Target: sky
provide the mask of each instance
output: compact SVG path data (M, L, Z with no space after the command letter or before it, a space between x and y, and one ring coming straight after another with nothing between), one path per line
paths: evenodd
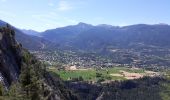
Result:
M163 23L170 24L170 0L0 0L0 20L2 20L7 22L18 28L23 29L30 29L38 31L43 31L48 29L52 29L69 25L74 25L80 22L82 22L94 25L103 24L108 24L116 26L123 26L135 24L156 24Z

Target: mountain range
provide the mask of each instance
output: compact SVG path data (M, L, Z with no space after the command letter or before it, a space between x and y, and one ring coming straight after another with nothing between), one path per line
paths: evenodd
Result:
M19 42L23 44L23 46L31 50L39 50L53 48L54 50L55 47L65 49L69 49L88 51L101 51L109 49L120 48L137 48L142 45L142 46L147 47L155 47L170 48L170 38L169 40L170 34L170 26L165 24L159 24L151 25L143 24L139 24L121 27L103 24L99 25L96 26L84 23L81 22L80 24L74 25L47 30L43 32L38 32L31 30L21 30L17 28L13 27L16 31L16 38ZM0 25L3 25L7 22L0 21Z
M26 34L35 36L39 36L40 32L34 31L35 30L30 30L22 29L21 31Z
M24 30L24 33L23 30L19 29L14 26L10 25L11 28L15 31L16 35L15 37L18 42L22 44L24 48L26 48L30 50L38 50L45 49L50 47L51 43L50 41L44 39L37 36L31 35L26 34ZM0 21L0 26L3 27L1 26L6 26L7 24L8 23L1 20Z
M150 46L154 46L168 48L170 47L170 39L169 41L170 33L170 27L169 25L161 24L152 25L140 24L121 27L120 27L108 25L99 25L95 26L83 23L79 23L78 25L68 26L45 31L41 33L41 37L46 39L54 43L56 43L63 46L64 47L70 47L76 49L88 51L95 51L103 49L114 48L131 48L137 47L140 45Z
M6 26L4 27L0 27L0 95L0 99L5 100L50 100L114 100L134 100L163 100L168 100L169 96L169 92L167 92L169 88L169 77L168 72L164 75L160 75L157 77L146 77L138 79L133 80L115 81L111 81L107 83L94 82L83 81L75 78L75 80L69 80L64 82L61 80L59 75L54 73L53 71L47 70L45 63L41 62L32 54L26 49L33 50L53 50L57 50L58 48L63 50L67 49L80 50L85 52L94 51L99 52L108 50L113 49L113 53L115 48L123 49L123 51L118 51L118 56L117 54L113 55L113 59L117 59L121 63L119 58L119 54L123 58L122 62L127 65L126 60L128 63L129 57L132 61L140 61L138 65L143 64L148 66L153 65L156 71L155 64L161 67L163 63L164 64L169 66L169 62L170 42L169 38L170 34L170 26L163 24L151 25L141 24L122 27L113 26L104 24L95 26L89 24L83 23L78 24L49 30L39 33L35 31L29 30L22 30L10 25L3 21L0 21L0 26ZM94 53L84 53L83 57L85 62L94 64L95 59L99 64L101 61L96 60L94 55L90 55ZM44 51L48 54L51 55L53 60L57 54ZM69 58L67 54L66 56L70 59L74 62L78 60L82 56L76 56L79 58L74 61L73 59L75 55ZM102 74L97 72L101 71L96 68L96 78ZM138 53L137 51L141 49L144 51ZM135 55L145 55L138 58L139 57ZM50 59L46 56L42 58ZM59 59L56 59L56 62L59 62ZM64 57L61 52L61 57ZM164 57L160 58L162 54ZM41 52L40 55L44 55ZM128 57L128 60L124 59ZM109 61L103 61L107 63ZM129 65L133 65L130 62Z

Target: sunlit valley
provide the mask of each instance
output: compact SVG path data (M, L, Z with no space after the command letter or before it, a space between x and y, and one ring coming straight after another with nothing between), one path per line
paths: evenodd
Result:
M88 0L84 2L77 0L73 2L66 0L47 1L39 2L34 12L32 8L27 9L27 6L33 5L34 6L33 1L27 1L28 5L25 5L26 2L18 0L17 2L6 0L0 0L0 100L170 100L170 24L169 20L160 15L155 18L155 12L169 16L168 11L165 13L165 9L170 2L166 1L162 2L159 0L155 2L152 0L148 2L146 0L138 2L131 1L130 5L123 4L125 8L121 8L123 1L114 1L109 0L97 4L102 5L106 8L101 9L101 7L96 5L96 9L91 10L97 1ZM143 9L140 14L138 13L139 9L134 10L134 8L139 6L140 2L142 3ZM117 16L109 10L124 12L124 16L128 18L123 18L120 13L116 12ZM121 21L128 22L130 23L126 25L115 25L117 24L121 24ZM100 11L103 13L102 18L96 17ZM23 18L19 17L20 13L25 10ZM110 5L116 2L119 4L114 6ZM126 13L131 10L134 14ZM14 9L12 9L14 5L19 5ZM160 2L163 5L157 8ZM13 11L14 13L4 12L6 11ZM42 12L46 12L46 15L40 14ZM137 13L143 17L135 16ZM151 7L146 5L153 3ZM76 21L69 19L69 17L75 19ZM21 1L24 5L17 3ZM56 7L55 11L50 9ZM150 15L153 18L146 18ZM48 7L43 5L47 3ZM5 8L10 5L9 9ZM82 18L81 20L75 16ZM58 26L59 22L62 26ZM96 16L93 20L92 17ZM22 21L26 19L24 23ZM70 15L69 11L72 12ZM155 8L154 10L150 8Z

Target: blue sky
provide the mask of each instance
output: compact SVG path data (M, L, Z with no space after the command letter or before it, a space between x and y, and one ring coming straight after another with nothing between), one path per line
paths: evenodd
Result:
M0 0L0 19L10 23L11 24L19 28L24 29L32 29L38 31L43 31L47 29L51 29L68 25L72 25L76 24L80 22L83 22L95 25L100 24L107 24L123 26L127 25L136 24L142 23L151 24L165 23L170 24L170 0Z

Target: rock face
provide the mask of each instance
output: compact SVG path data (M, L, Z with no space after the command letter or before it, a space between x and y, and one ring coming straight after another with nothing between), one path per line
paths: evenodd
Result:
M22 76L24 65L23 67L23 63L28 64L27 65L27 68L32 68L32 70L35 70L37 67L34 63L37 61L38 62L35 58L31 56L31 54L26 50L22 48L21 44L20 44L15 40L14 35L15 37L15 32L11 29L10 28L8 24L7 27L0 27L0 84L1 82L7 91L9 87L12 83L20 83L21 80L19 81L21 74ZM41 85L45 86L45 90L44 88L41 93L37 94L40 95L42 99L46 98L49 100L77 100L77 97L71 94L71 91L65 87L61 79L60 78L52 77L52 75L46 71L44 71L39 80L41 80ZM30 55L29 56L32 58L27 58L30 64L26 63L25 63L24 58L26 53ZM40 69L38 69L38 71L43 71ZM29 60L30 59L35 59L35 60ZM32 66L36 66L36 67L30 67ZM40 67L41 65L40 63L40 66L37 66ZM38 86L40 86L39 84Z
M20 44L17 43L14 38L14 31L13 31L8 28L7 28L3 27L5 28L0 28L0 74L1 80L4 84L4 85L8 87L11 83L13 81L17 81L17 79L18 79L21 67L21 58L22 54L21 56L22 50Z

